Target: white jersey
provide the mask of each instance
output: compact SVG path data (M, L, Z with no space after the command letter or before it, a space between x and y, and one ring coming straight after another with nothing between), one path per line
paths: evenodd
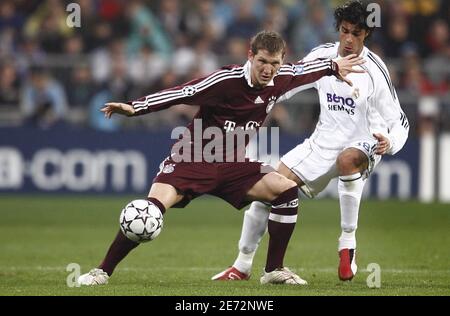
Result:
M346 76L353 82L353 87L333 76L323 77L314 83L297 88L288 92L277 100L279 102L287 99L300 91L310 88L317 88L321 107L319 120L310 140L313 144L323 149L341 151L351 142L367 139L374 139L373 133L381 133L389 139L391 146L387 153L394 154L403 147L408 137L409 125L407 118L401 108L394 88L385 65L377 55L365 47L360 55L367 61L361 67L367 72L363 73L353 73ZM319 58L330 58L335 60L341 58L338 54L339 42L322 45L312 50L302 61L307 61Z

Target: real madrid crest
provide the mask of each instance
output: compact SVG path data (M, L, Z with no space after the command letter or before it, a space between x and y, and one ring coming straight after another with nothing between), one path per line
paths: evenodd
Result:
M266 109L266 113L268 114L272 109L276 102L276 98L275 96L271 96L269 99L269 102Z
M296 65L293 66L295 75L299 75L303 73L304 71L304 66L300 64Z

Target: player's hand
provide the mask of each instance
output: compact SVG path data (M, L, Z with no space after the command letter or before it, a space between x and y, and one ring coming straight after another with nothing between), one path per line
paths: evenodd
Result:
M351 54L339 60L334 61L338 64L339 68L339 72L337 76L336 77L341 80L345 82L351 86L353 86L352 82L348 79L345 77L350 73L362 73L366 72L362 69L355 69L352 67L356 66L361 65L366 62L365 61L362 57L360 57L355 54Z
M379 155L384 155L389 150L390 146L390 142L388 138L383 135L379 133L374 133L373 135L377 140L378 141L377 146L375 153Z
M113 103L106 103L104 107L99 111L102 111L107 119L111 118L112 114L116 113L118 114L125 115L129 116L134 114L135 112L134 108L130 105L125 103L115 103L111 102Z

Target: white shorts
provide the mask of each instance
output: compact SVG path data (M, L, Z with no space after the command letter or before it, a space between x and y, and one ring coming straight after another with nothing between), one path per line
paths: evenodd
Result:
M368 157L369 163L369 167L363 174L363 179L366 179L381 159L381 156L374 153L377 144L377 140L363 140L350 143L341 150L334 150L324 149L316 145L307 138L303 143L295 147L281 158L281 162L284 164L306 184L300 188L309 197L314 197L322 191L328 184L331 180L339 175L336 164L336 160L338 156L344 149L351 148L355 148L361 150Z

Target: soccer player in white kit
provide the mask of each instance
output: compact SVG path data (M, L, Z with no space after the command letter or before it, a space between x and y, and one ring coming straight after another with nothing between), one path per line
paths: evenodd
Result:
M278 172L295 181L300 189L308 196L313 198L325 188L331 179L338 177L338 186L342 231L338 243L339 262L338 273L339 278L344 281L353 279L357 269L355 258L357 221L361 197L366 179L384 154L394 155L403 147L408 137L409 123L400 105L386 66L377 55L363 45L374 29L367 26L367 17L369 13L359 1L351 1L335 10L336 27L339 34L339 42L322 45L314 49L305 57L304 61L320 58L338 59L354 53L362 57L367 61L361 66L366 72L362 74L349 74L348 79L352 81L353 87L333 77L324 77L312 84L292 90L277 100L282 101L303 90L316 87L319 95L321 109L318 123L312 135L281 158ZM239 254L233 265L224 271L212 277L213 280L247 280L250 276L254 256L260 241L266 230L270 207L260 202L253 202L251 206L245 213L239 247Z

